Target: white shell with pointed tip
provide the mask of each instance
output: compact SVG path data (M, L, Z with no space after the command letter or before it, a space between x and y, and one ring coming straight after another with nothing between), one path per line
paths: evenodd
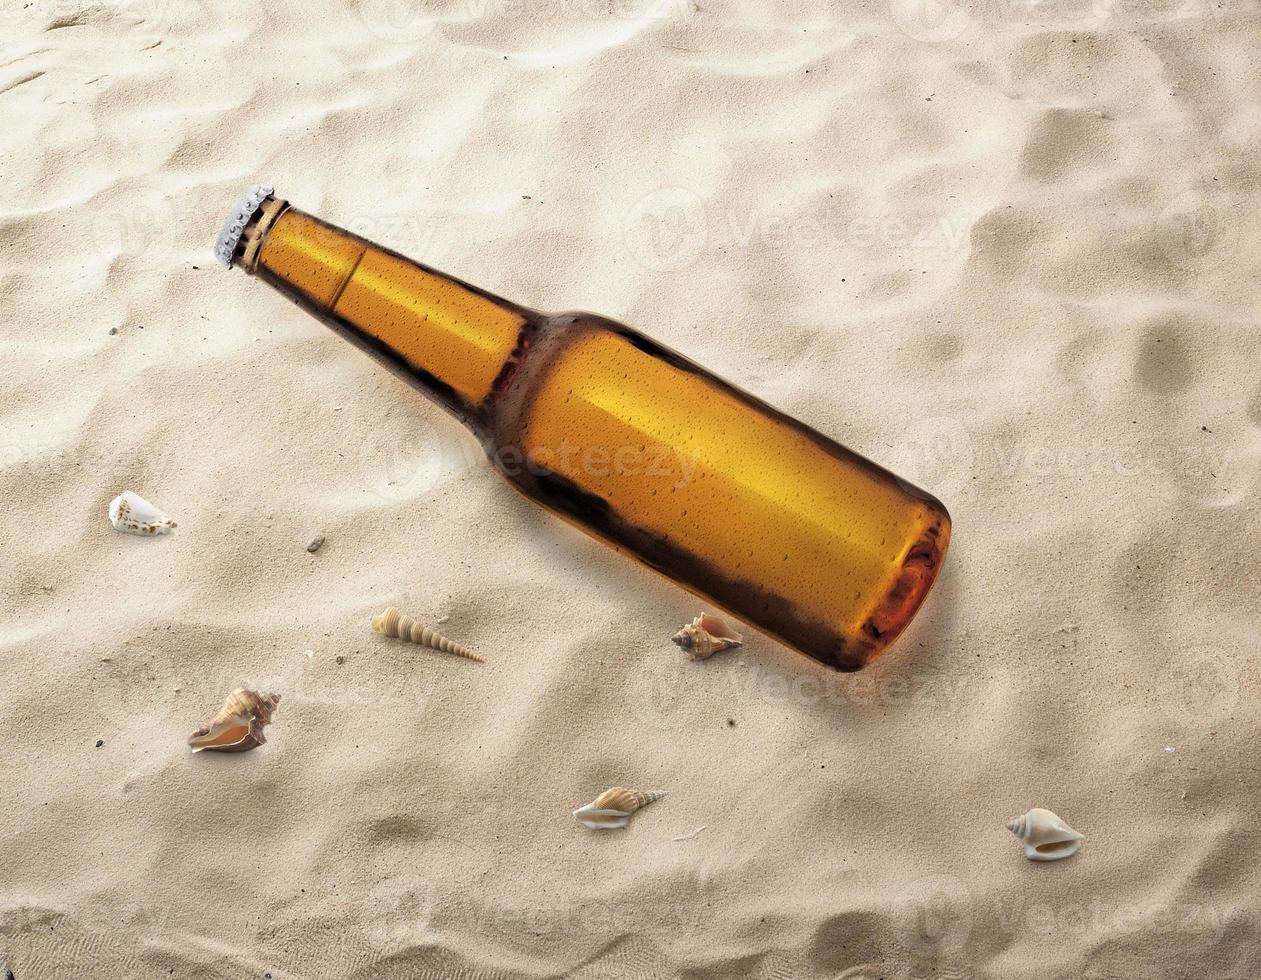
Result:
M638 810L666 796L665 791L637 791L614 787L598 796L593 802L573 811L574 818L585 827L596 830L625 828L631 815Z
M1033 808L1026 813L1007 822L1007 828L1024 843L1026 858L1036 861L1052 861L1069 857L1079 851L1085 836L1074 830L1053 812L1042 808Z
M145 536L168 533L177 524L155 506L131 491L124 491L109 504L109 518L114 528L129 533Z
M609 809L596 808L592 803L573 811L573 816L585 827L596 830L625 828L628 823L630 814L624 811Z

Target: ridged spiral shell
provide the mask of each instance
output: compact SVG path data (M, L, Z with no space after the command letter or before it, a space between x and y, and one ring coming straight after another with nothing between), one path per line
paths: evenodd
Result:
M232 752L246 751L266 742L263 729L270 721L281 697L275 694L261 694L247 688L240 688L229 694L223 705L208 725L199 729L190 737L189 742L194 751L206 750Z
M372 626L374 631L385 636L397 638L443 652L466 658L481 663L485 662L483 658L432 629L403 614L396 607L390 607L372 619Z
M624 828L634 812L666 796L665 791L640 791L614 787L599 795L592 803L573 811L574 818L584 826L596 830Z

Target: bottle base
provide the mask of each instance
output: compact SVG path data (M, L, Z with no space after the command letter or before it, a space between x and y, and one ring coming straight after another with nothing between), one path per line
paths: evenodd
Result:
M913 544L908 551L894 584L871 613L861 627L861 650L845 652L858 654L842 658L847 662L836 665L842 670L857 670L881 656L894 642L914 617L934 584L947 553L951 530L950 517L941 507L935 520Z

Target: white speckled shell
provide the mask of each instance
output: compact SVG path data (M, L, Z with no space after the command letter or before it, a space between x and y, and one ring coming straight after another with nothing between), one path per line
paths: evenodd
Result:
M1007 822L1007 828L1024 843L1026 858L1036 861L1052 861L1069 857L1079 851L1085 836L1074 830L1053 812L1042 808L1033 808L1026 813Z
M176 526L176 522L170 519L155 506L131 491L126 491L114 499L109 506L109 519L114 528L129 533L146 536L167 533Z

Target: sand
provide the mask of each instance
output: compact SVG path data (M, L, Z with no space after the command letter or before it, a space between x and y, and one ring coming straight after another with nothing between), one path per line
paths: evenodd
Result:
M6 1L0 9L0 299L3 311L0 567L0 955L17 980L52 977L879 978L1260 976L1257 600L1261 442L1258 315L1261 21L1243 4L791 5L625 0L471 0L410 17L404 4ZM937 588L897 648L862 674L837 676L764 638L698 665L668 642L699 602L531 506L502 483L454 421L258 282L213 266L209 243L238 191L262 179L303 209L541 310L588 308L629 322L942 497L955 518L952 550ZM241 756L191 756L184 740L240 681L283 694L266 746ZM1032 806L1050 807L1087 836L1082 853L1060 864L1030 864L1003 823ZM389 603L434 621L489 662L441 658L371 636L368 618ZM585 832L568 812L613 784L671 791L620 832ZM179 520L177 532L151 541L119 534L105 520L109 499L135 489Z

